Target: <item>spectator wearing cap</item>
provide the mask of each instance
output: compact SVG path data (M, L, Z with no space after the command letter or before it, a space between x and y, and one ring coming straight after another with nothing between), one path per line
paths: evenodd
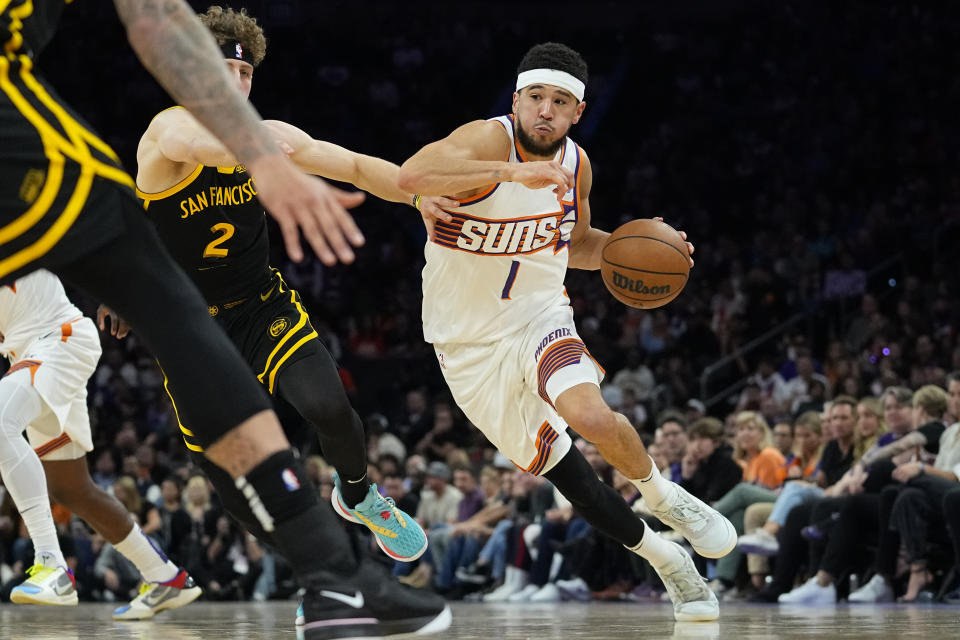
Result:
M417 512L417 519L425 529L438 525L456 523L460 501L464 498L462 492L450 484L452 476L450 468L444 462L434 461L427 466L425 486L421 492L421 499Z

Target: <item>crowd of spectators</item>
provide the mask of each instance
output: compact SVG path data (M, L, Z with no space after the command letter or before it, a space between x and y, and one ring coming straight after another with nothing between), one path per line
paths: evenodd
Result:
M593 224L607 230L630 218L660 216L691 234L697 263L683 295L654 312L627 309L604 292L595 273L571 272L566 283L582 338L607 371L603 395L648 441L659 466L728 515L746 537L744 553L702 567L724 596L776 600L800 585L820 599L847 595L853 577L887 599L895 590L911 601L949 593L956 551L937 537L944 508L931 498L948 482L957 431L923 427L960 418L941 395L959 383L946 374L960 368L960 313L955 246L960 228L960 143L953 107L960 99L952 41L960 16L949 8L902 4L880 7L868 2L731 3L726 14L694 2L687 13L647 11L638 3L615 4L581 17L561 35L544 26L530 2L502 6L512 21L491 21L489 4L458 3L455 14L434 6L412 21L404 8L380 3L362 38L333 26L363 12L364 2L332 9L322 2L244 2L265 25L271 48L255 78L252 99L264 115L287 120L322 138L398 162L463 122L508 111L514 65L531 43L558 38L582 51L592 69L584 121L570 134L588 150L594 167ZM369 241L353 266L326 268L315 260L293 265L277 249L273 262L300 293L321 336L342 366L340 375L368 429L371 478L431 531L431 553L402 580L460 597L535 599L643 598L660 592L654 575L632 554L592 532L544 480L521 473L496 453L452 403L419 325L423 229L414 210L371 200L356 213ZM105 335L103 360L89 387L95 449L89 459L96 483L116 494L172 558L189 569L213 599L287 597L294 589L286 566L226 517L204 479L189 465L159 369L135 335L120 343ZM69 5L61 37L40 60L65 97L133 164L136 140L151 116L170 103L127 53L108 4ZM65 546L84 598L125 599L137 588L137 574L112 548L60 507L56 508ZM0 521L0 577L10 588L33 554L5 491ZM332 472L305 423L285 406L277 406L322 495L329 496ZM104 91L91 92L69 40L95 30L81 60L109 60L123 83L103 77ZM647 506L587 442L578 442L595 468L644 518ZM876 545L850 553L845 522L877 518ZM879 448L917 432L924 435L888 461L874 457ZM755 349L740 348L788 322ZM304 40L302 24L317 24L316 33Z

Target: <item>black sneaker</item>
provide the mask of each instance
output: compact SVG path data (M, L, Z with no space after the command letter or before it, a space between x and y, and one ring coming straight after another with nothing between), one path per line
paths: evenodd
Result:
M459 582L483 586L488 584L492 581L491 576L491 565L487 564L481 565L474 563L467 567L460 567L456 569L455 576Z
M446 630L452 622L452 615L444 600L435 594L411 588L399 583L377 564L365 559L354 576L343 578L332 575L318 578L307 589L303 599L304 623L302 629L304 640L348 640L387 637L403 634L424 635Z
M395 578L377 564L368 560L363 560L355 580L366 598L366 606L378 618L383 636L388 637L404 634L424 635L446 630L452 624L452 613L443 598L431 592L417 589L398 583Z
M363 640L382 637L383 635L377 619L367 606L366 599L361 590L356 589L342 581L332 581L327 585L323 585L318 581L306 588L301 606L303 611L303 626L298 628L298 638L305 640Z

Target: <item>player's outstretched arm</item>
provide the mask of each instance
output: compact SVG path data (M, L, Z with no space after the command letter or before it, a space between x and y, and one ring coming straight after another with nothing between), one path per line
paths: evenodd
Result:
M457 200L439 196L414 198L414 194L401 190L398 184L399 166L383 159L357 153L332 143L315 139L297 127L281 121L265 120L265 125L269 128L296 165L306 172L333 180L349 183L384 200L413 205L420 211L429 235L433 235L433 228L437 220L451 221L452 217L444 210L458 206Z
M466 196L476 191L500 182L518 182L535 189L556 185L554 190L560 197L572 188L574 179L571 171L556 162L509 163L510 138L499 123L487 121L475 121L457 128L448 137L425 146L400 167L399 185L403 190L424 195Z
M240 162L245 165L257 184L259 200L279 223L289 255L295 260L302 259L301 230L323 263L350 262L355 258L350 245L358 246L363 243L363 236L345 209L360 204L363 194L347 194L306 176L292 165L261 123L255 111L232 84L212 36L203 26L184 0L114 0L119 15L127 30L129 41L143 64L178 103L190 110L200 123L221 140Z

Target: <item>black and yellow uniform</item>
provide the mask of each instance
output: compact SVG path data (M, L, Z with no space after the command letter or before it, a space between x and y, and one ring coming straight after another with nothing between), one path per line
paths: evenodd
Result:
M123 170L116 155L34 70L34 59L51 38L67 0L0 0L0 237L0 283L9 282L38 268L45 268L121 314L139 334L169 377L169 389L178 399L178 405L186 419L203 427L195 434L198 441L208 445L251 416L271 407L269 400L244 367L244 362L231 341L209 317L205 304L187 278L166 253L137 200L133 179Z
M260 381L272 396L279 392L279 373L307 356L322 354L325 366L335 367L315 331L297 293L289 289L278 271L268 266L269 243L265 212L256 197L255 185L244 167L207 167L199 164L191 173L177 184L159 193L138 192L167 249L200 290L207 302L210 314L226 331ZM192 426L180 421L186 444L192 451L203 451L192 437ZM309 413L292 402L306 418Z
M0 152L0 282L10 281L38 267L62 264L116 237L124 228L120 201L133 195L134 182L121 166L118 157L34 70L33 58L49 42L66 0L0 0L0 138L3 142Z

